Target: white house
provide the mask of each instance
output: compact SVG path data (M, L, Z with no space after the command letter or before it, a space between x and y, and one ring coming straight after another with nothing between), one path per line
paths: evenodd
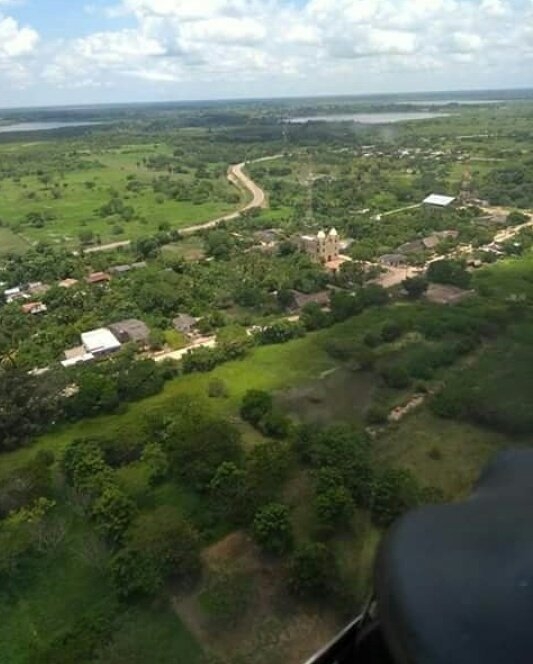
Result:
M432 194L425 198L423 202L424 205L436 208L443 209L449 208L455 201L455 197L448 196L436 194Z
M98 356L114 352L122 346L120 342L108 328L101 328L81 334L82 343L87 353Z

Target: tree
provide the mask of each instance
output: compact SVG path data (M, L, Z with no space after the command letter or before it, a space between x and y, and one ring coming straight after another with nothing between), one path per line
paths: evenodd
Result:
M376 523L381 526L388 526L397 518L405 512L419 504L420 498L420 488L412 474L408 471L389 468L378 474L375 479L371 508L372 516Z
M428 281L424 277L418 276L405 279L402 283L402 285L408 296L412 299L417 299L421 297L427 291L428 287Z
M66 405L67 414L73 419L79 419L89 416L93 416L100 413L113 411L119 405L119 399L116 383L112 377L99 372L98 368L88 367L79 374L77 381L78 391L72 397L67 400Z
M239 467L234 462L224 462L218 468L210 483L210 493L213 500L213 504L215 509L224 520L232 524L240 525L247 522L250 518L253 505L250 500L248 488L247 474L245 470Z
M94 234L92 230L88 229L85 229L80 231L78 235L81 243L82 245L86 245L92 243L94 239Z
M126 530L130 524L135 514L136 508L135 503L122 491L117 487L113 485L109 485L103 491L101 495L95 501L91 509L91 516L96 520L97 528L107 539L114 543L120 543Z
M529 220L529 216L517 210L512 210L508 215L506 221L507 225L511 226L518 225L525 223Z
M77 439L68 445L61 461L61 467L67 483L78 491L92 494L99 495L105 486L112 482L112 471L105 461L103 452L97 441L89 439Z
M256 514L253 523L252 529L254 538L264 551L277 555L281 555L287 552L292 546L292 531L288 509L285 505L278 503L271 503L259 510Z
M445 259L431 262L427 270L427 278L429 282L454 285L460 288L468 288L471 281L471 275L466 269L463 261L456 261Z
M382 377L387 385L388 386L394 389L405 389L410 385L411 381L409 375L404 367L397 365L385 366L380 372Z
M381 337L383 341L389 343L394 341L401 337L403 331L401 326L397 323L392 321L384 325L381 331Z
M207 389L207 393L210 398L227 398L229 395L229 391L226 383L222 379L216 378L210 381Z
M150 557L143 555L143 553L131 548L127 547L120 550L113 558L111 562L111 573L114 585L119 595L123 598L129 598L136 595L154 594L162 584L163 580L159 569L153 562Z
M321 527L329 530L333 530L339 527L345 527L353 514L354 504L350 493L342 483L335 486L331 486L326 489L318 490L315 497L314 506L316 516Z
M273 410L273 400L271 395L265 391L255 390L248 390L244 396L240 410L241 418L255 426L269 413Z
M364 307L362 300L354 295L340 291L335 291L330 295L331 312L332 316L335 321L343 321L350 317L361 313Z
M141 554L151 561L163 578L170 577L183 583L187 583L195 578L200 569L200 550L199 535L192 525L182 517L179 510L169 505L163 505L149 512L141 513L132 524L126 535L127 546Z
M50 468L54 460L53 453L41 450L26 464L10 473L0 484L0 518L5 518L9 513L20 509L42 497L50 497L52 493L52 476Z
M224 420L208 418L199 414L195 419L181 420L174 422L168 429L167 449L172 468L184 481L202 491L208 490L209 485L219 466L226 461L237 462L241 457L240 433L234 426Z
M311 331L323 328L330 324L330 317L327 312L323 311L319 304L314 302L309 302L302 308L302 312L300 318L301 323L303 324L306 330Z
M361 289L361 297L364 307L373 306L381 306L387 304L389 300L389 294L385 288L376 284L371 284Z
M51 422L55 422L61 417L64 399L61 393L64 386L64 380L52 372L43 376L32 376L22 369L17 367L13 362L7 361L0 369L0 451L12 450L25 443L35 436L44 431Z
M148 443L144 448L142 455L141 460L148 465L149 471L149 482L150 486L154 486L162 482L168 475L170 466L167 455L161 444L157 443Z
M275 441L270 441L256 446L249 453L246 464L247 478L250 491L250 498L255 500L256 505L273 500L280 489L286 481L292 469L292 461L290 448L286 443Z
M284 312L294 306L295 300L294 294L291 290L282 288L278 290L276 297L279 306Z
M297 547L289 566L289 587L294 594L305 599L311 599L323 597L331 592L336 576L336 568L334 559L332 554L324 544L312 542Z

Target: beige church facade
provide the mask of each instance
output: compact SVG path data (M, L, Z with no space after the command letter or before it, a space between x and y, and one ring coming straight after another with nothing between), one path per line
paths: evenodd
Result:
M333 227L327 234L322 230L315 235L305 235L300 237L300 248L307 253L314 262L321 263L328 263L338 259L340 251L340 244L339 235Z

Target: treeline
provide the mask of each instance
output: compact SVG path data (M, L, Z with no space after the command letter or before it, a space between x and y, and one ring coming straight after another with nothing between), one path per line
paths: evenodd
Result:
M129 402L139 400L160 392L165 381L176 375L175 367L165 363L157 364L151 360L137 360L128 349L102 363L77 367L70 371L57 368L38 376L29 374L7 360L0 370L0 452L12 450L29 443L40 434L65 421L76 421L85 417L93 417L101 414L115 412Z

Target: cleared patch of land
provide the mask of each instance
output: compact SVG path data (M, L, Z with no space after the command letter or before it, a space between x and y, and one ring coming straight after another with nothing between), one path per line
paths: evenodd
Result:
M10 253L22 254L30 245L21 237L8 228L4 227L0 227L0 255Z

